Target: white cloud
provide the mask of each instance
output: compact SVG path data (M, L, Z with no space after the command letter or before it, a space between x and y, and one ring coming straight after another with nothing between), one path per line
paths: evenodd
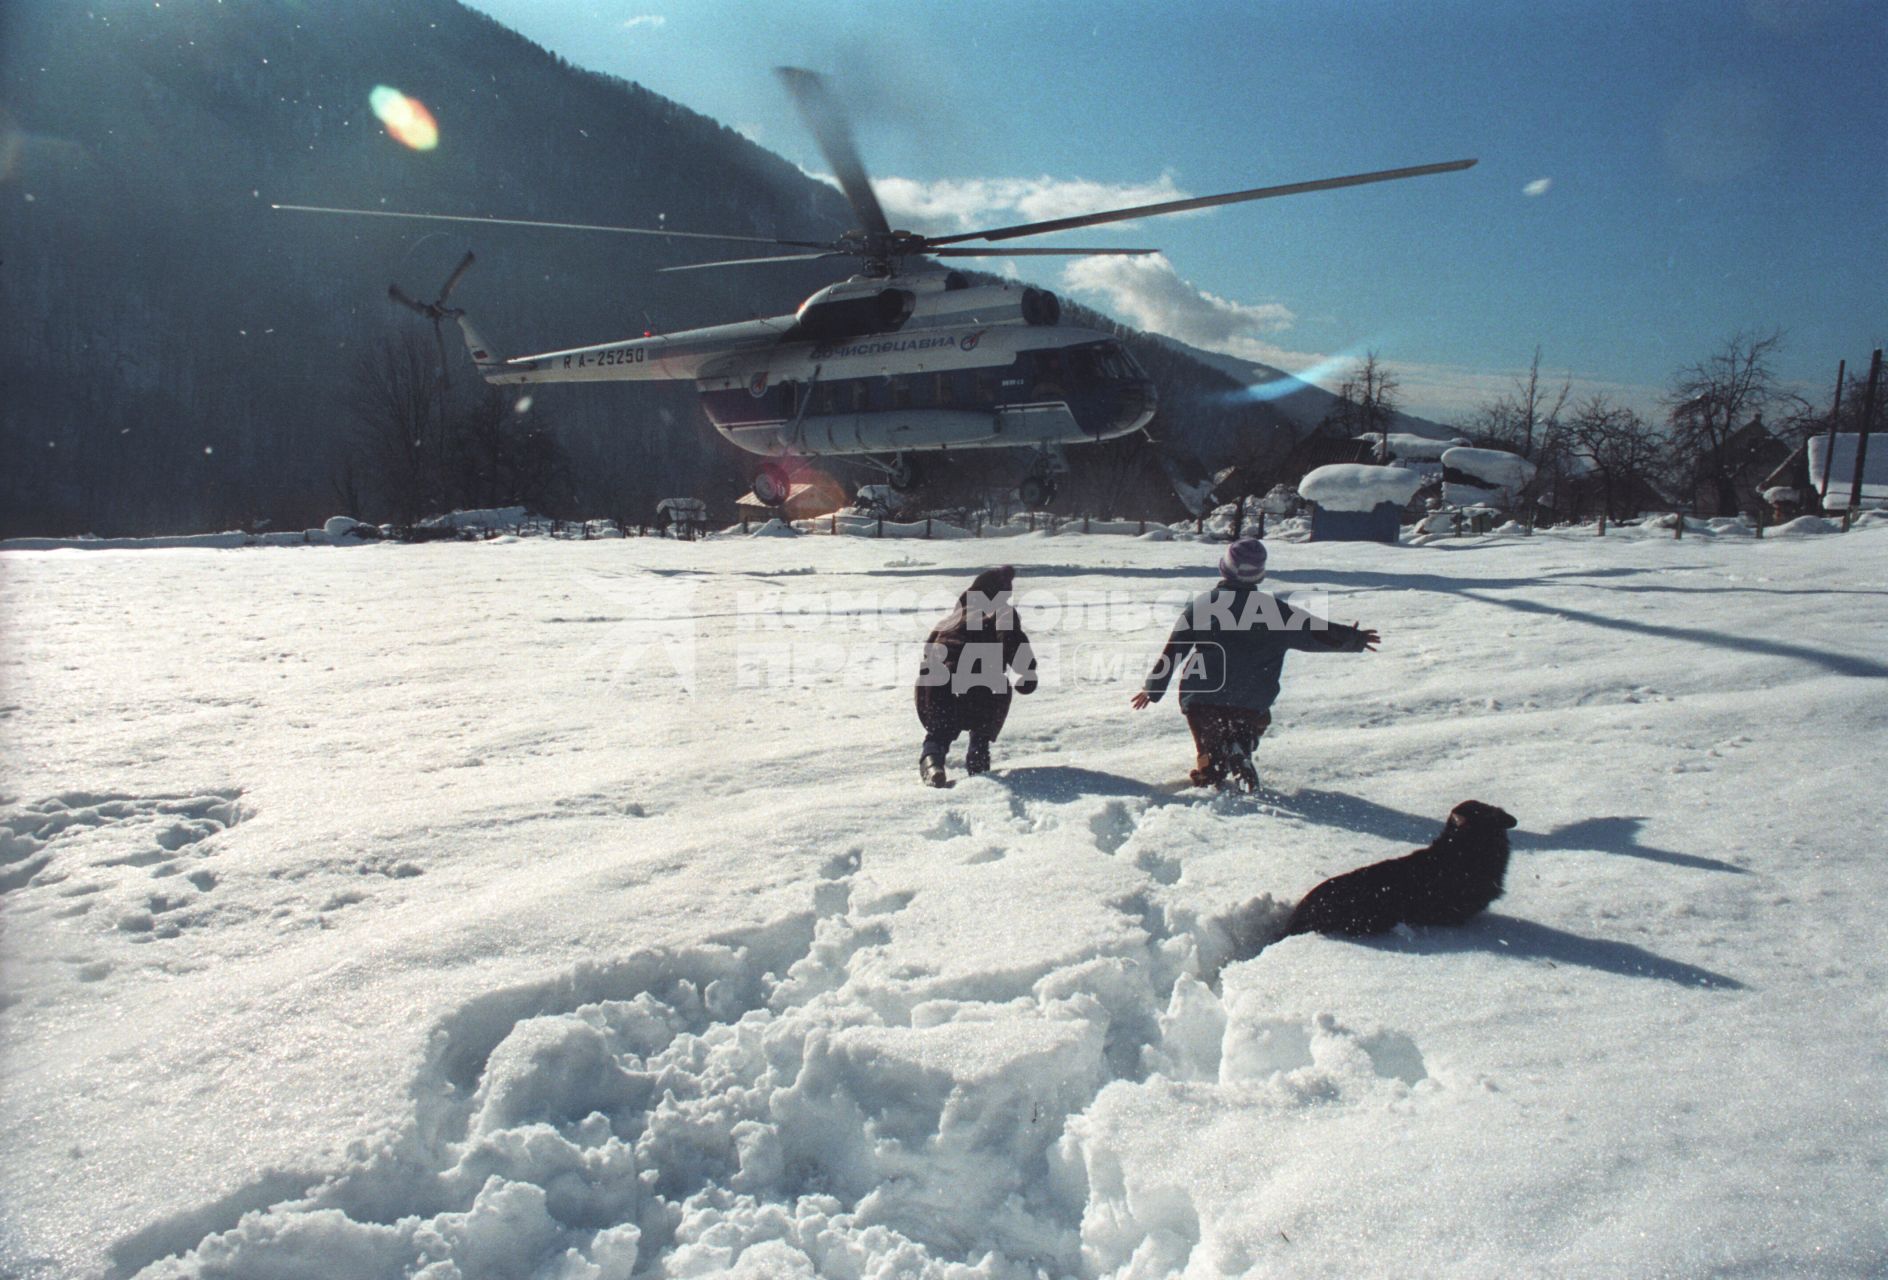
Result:
M1523 186L1523 193L1530 197L1538 197L1544 195L1551 188L1553 179L1544 177L1529 182Z
M1253 359L1261 358L1249 353L1258 335L1280 332L1293 326L1295 314L1281 303L1243 304L1219 297L1181 278L1164 254L1142 257L1091 257L1075 259L1063 269L1063 282L1069 290L1104 297L1107 308L1136 327L1157 332L1203 348Z
M1240 303L1212 294L1183 279L1163 255L1140 258L1095 257L1076 259L1063 268L1063 287L1097 300L1103 308L1134 327L1175 338L1196 347L1268 365L1334 391L1364 352L1362 346L1339 354L1296 350L1277 345L1275 339L1293 327L1296 317L1283 303ZM1400 380L1402 406L1409 412L1444 422L1465 422L1478 407L1511 392L1526 370L1486 370L1457 365L1398 361L1384 350L1384 363ZM1645 413L1657 403L1657 389L1610 382L1575 372L1572 377L1574 400L1598 391Z
M658 30L666 24L666 17L661 15L647 14L631 17L620 24L622 30Z
M1187 198L1188 193L1176 187L1170 175L1163 175L1154 183L1110 184L1079 179L1031 178L998 178L946 179L929 182L897 177L876 178L873 186L891 221L935 234L969 231L992 226L1038 221Z

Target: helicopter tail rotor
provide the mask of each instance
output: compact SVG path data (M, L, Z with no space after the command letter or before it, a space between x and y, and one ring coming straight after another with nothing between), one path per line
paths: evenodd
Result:
M412 298L395 283L389 283L388 292L389 299L430 320L433 326L438 354L442 398L448 386L448 370L443 339L442 322L448 318L460 320L463 326L463 309L448 308L447 303L453 290L475 262L474 252L468 250L443 284L436 299L429 303L422 303Z

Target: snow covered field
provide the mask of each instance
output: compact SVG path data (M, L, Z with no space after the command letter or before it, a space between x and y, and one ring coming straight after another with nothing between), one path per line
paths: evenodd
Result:
M819 537L0 554L0 1029L0 1274L347 1277L1514 1275L1881 1275L1888 1249L1888 955L1880 901L1888 885L1888 529L1836 537L1580 536L1273 547L1273 589L1326 593L1333 616L1381 630L1379 654L1292 656L1252 799L1181 789L1191 748L1171 702L1136 715L1126 702L1181 596L1207 584L1217 547L1097 536L921 543ZM1049 682L1015 707L991 776L923 790L905 663L972 570L1008 560ZM1360 943L1299 936L1244 959L1318 879L1426 843L1454 803L1473 796L1519 817L1507 895L1478 923Z

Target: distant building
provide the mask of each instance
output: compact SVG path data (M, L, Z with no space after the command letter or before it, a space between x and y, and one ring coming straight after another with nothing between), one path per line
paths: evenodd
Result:
M707 527L707 505L702 499L689 497L664 498L656 506L656 527L679 536L691 538Z
M1703 458L1687 492L1678 495L1691 513L1701 516L1732 516L1757 509L1761 502L1760 491L1771 486L1767 479L1792 455L1789 444L1771 433L1758 416L1729 437L1720 451L1727 464L1729 491L1720 483L1714 458Z
M1299 492L1312 506L1312 541L1369 541L1397 543L1404 510L1423 482L1423 477L1408 468L1359 464L1330 464L1313 469L1299 484Z
M1442 497L1448 505L1457 507L1486 506L1505 512L1515 509L1522 491L1538 471L1534 463L1510 451L1463 446L1448 449L1439 456L1443 471Z
M1827 433L1818 433L1795 450L1760 482L1765 491L1787 489L1795 492L1797 514L1819 514L1844 511L1848 508L1860 438L1859 433L1837 433L1832 451ZM1863 507L1888 505L1888 436L1872 432L1865 461L1861 498Z

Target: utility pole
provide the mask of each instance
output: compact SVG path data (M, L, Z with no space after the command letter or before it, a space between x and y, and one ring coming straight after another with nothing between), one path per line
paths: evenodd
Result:
M1875 408L1878 384L1881 368L1882 350L1878 348L1873 352L1858 437L1848 510L1848 520L1852 523L1860 509L1866 455Z

